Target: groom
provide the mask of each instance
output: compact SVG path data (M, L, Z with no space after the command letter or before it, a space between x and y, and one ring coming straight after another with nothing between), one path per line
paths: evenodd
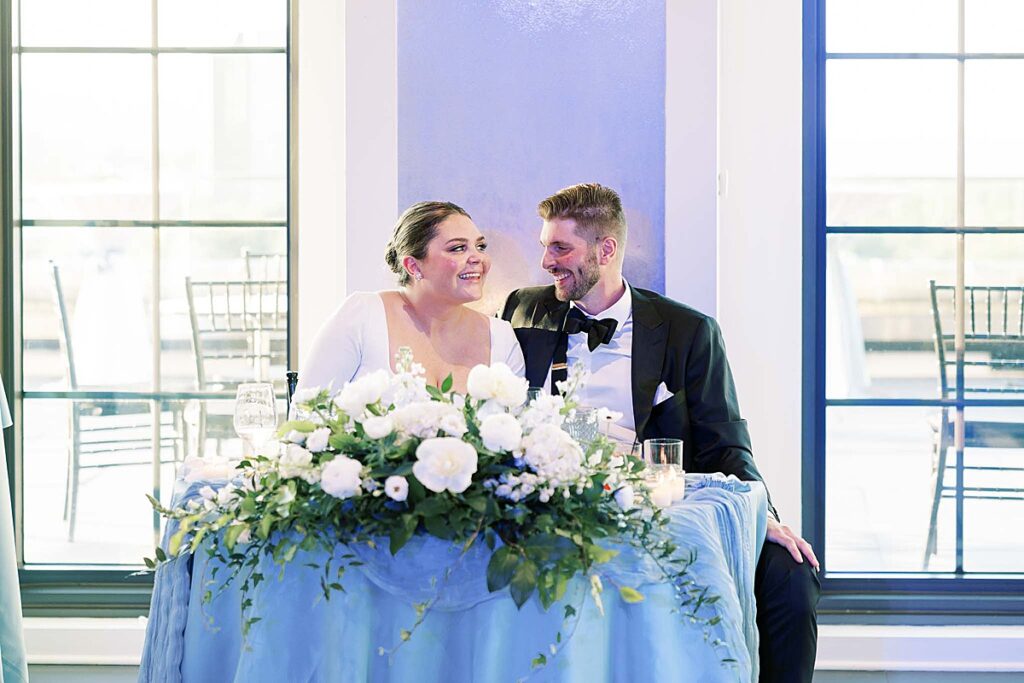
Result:
M763 481L753 461L747 425L741 415L720 329L713 318L653 292L632 287L621 277L628 228L617 192L597 184L580 184L561 190L540 203L537 210L543 220L540 241L545 250L541 266L553 276L553 285L520 289L510 293L501 316L513 324L525 357L529 384L550 388L567 374L567 367L582 362L592 376L578 397L582 404L608 407L623 414L616 429L627 438L681 438L684 442L684 469L694 472L722 472L746 480ZM816 606L819 594L818 562L809 544L781 523L770 501L767 537L755 574L762 681L811 681L816 651Z

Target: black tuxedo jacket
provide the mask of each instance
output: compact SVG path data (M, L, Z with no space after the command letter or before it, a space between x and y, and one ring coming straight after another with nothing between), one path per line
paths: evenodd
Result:
M653 292L631 287L633 328L631 389L634 420L638 439L661 438L681 438L684 442L684 470L696 472L720 472L737 476L741 480L763 480L754 463L746 421L741 418L734 384L719 326L710 316ZM526 363L526 374L531 386L542 386L547 376L558 337L570 305L555 298L553 286L525 288L513 291L507 299L501 316L512 324L523 351ZM661 382L674 396L653 406L653 399Z

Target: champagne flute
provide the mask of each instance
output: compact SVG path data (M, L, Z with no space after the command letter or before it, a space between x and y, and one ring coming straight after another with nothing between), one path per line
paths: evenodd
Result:
M236 433L242 438L246 448L246 455L258 453L274 435L277 429L276 402L273 385L269 383L243 383L238 386L235 405L233 422Z

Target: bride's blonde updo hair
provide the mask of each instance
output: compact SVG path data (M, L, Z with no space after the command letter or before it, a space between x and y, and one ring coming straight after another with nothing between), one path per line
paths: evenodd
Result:
M461 215L471 219L466 211L453 203L436 201L423 201L415 204L406 209L396 223L392 237L386 246L385 260L390 269L399 276L398 281L399 285L404 287L410 283L410 275L401 262L409 255L416 259L423 259L426 255L429 243L437 235L437 226L450 216Z

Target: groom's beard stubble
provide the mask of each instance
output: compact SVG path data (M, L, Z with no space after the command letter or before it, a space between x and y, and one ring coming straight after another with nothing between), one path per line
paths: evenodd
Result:
M561 301L576 301L586 296L599 280L601 275L596 250L587 254L583 264L574 271L568 269L572 277L572 286L567 289L561 289L556 286L556 298Z

